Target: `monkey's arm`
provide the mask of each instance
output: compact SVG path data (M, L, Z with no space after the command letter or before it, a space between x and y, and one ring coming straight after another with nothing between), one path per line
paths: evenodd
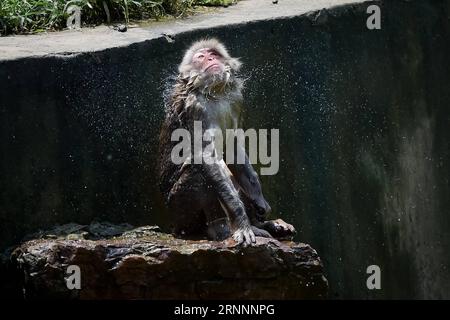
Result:
M256 241L249 219L245 211L244 205L239 196L238 190L234 186L231 180L229 171L223 160L218 158L217 149L214 142L214 137L209 142L202 139L202 150L196 150L196 148L192 148L194 155L194 160L199 157L202 159L201 164L193 164L201 166L201 170L206 179L211 185L217 193L218 198L228 217L231 223L231 226L234 232L233 237L239 244L243 242L249 244ZM210 129L216 127L212 124L208 122L205 113L205 109L198 103L194 100L188 104L196 107L190 110L192 121L187 121L187 126L192 136L196 136L194 132L194 121L201 121L204 129ZM190 99L196 99L191 96ZM199 154L194 153L199 152Z
M255 236L251 228L251 225L243 203L240 198L238 192L234 186L223 160L218 161L217 157L213 157L212 163L202 165L202 171L209 182L217 192L219 200L227 215L231 223L232 229L234 232L233 237L238 244L244 242L248 244L255 242Z

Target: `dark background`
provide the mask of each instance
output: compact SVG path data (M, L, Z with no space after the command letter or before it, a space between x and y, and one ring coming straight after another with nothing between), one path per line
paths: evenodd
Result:
M135 225L158 224L167 230L170 219L159 192L156 169L157 139L163 115L163 93L187 46L202 36L216 36L225 42L232 54L242 58L246 83L246 128L280 128L280 169L278 175L261 177L264 192L276 216L294 224L298 231L297 240L311 244L322 256L330 286L330 298L450 298L449 134L450 72L450 1L396 1L382 3L382 30L366 29L366 4L347 6L306 16L258 22L179 34L173 43L160 39L99 52L63 57L43 57L0 62L0 247L4 249L18 242L25 234L57 224L71 222L88 223L94 220L131 223ZM382 273L382 290L368 291L366 285L366 267L373 264L379 265Z

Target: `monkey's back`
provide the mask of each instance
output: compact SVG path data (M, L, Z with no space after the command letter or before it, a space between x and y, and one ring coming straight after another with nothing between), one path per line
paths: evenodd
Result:
M171 135L174 130L180 127L178 117L174 112L168 112L162 126L159 141L159 159L158 163L159 171L159 181L160 189L166 201L167 201L169 193L175 183L178 179L181 168L181 164L175 164L170 157L174 146L179 142L171 141Z

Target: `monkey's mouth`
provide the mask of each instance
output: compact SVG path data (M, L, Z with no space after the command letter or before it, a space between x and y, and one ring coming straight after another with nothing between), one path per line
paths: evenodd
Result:
M213 64L209 65L208 67L206 67L204 71L207 71L212 68L215 68L220 70L220 65L218 64Z

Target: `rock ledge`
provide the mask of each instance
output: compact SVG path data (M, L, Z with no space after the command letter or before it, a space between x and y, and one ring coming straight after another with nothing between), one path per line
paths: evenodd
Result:
M44 239L36 239L25 242L13 252L11 258L14 268L21 270L25 298L126 299L318 299L326 297L328 285L323 273L323 267L320 259L315 250L306 244L291 242L281 242L271 239L257 238L257 243L250 247L235 246L232 240L222 242L182 240L160 232L158 228L146 226L128 231L110 238L91 240L84 239L86 231L78 241L75 234ZM66 285L67 268L70 264L79 266L81 273L81 289L69 290Z

